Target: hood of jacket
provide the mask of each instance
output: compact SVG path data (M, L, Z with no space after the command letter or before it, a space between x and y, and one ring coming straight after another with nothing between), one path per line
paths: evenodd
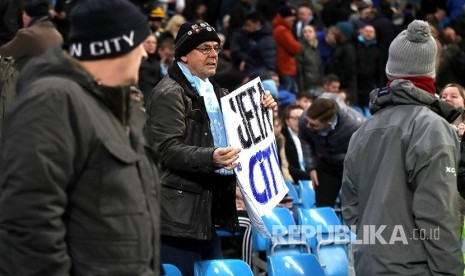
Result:
M448 104L433 96L427 92L417 87L409 80L397 79L392 82L388 87L379 88L374 90L370 93L370 112L373 114L386 107L400 105L421 105L427 107L451 123L459 116L462 114L463 110L455 108L449 104Z
M70 56L58 46L54 46L44 54L36 58L30 60L21 72L17 85L17 92L19 96L23 93L27 93L29 86L34 84L37 80L49 77L58 77L72 80L78 84L86 91L104 103L121 122L124 126L128 125L131 107L130 86L119 86L113 87L105 86L100 83L75 59Z

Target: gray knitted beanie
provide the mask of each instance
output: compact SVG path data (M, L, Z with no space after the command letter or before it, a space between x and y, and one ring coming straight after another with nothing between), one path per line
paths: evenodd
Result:
M402 31L392 42L389 48L389 55L386 67L386 76L391 80L396 78L405 77L426 76L434 78L435 76L435 65L437 50L436 40L432 37L430 27L427 22L419 20L415 20L409 24L407 30Z

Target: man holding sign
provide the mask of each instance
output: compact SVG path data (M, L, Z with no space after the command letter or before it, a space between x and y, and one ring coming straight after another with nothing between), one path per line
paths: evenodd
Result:
M186 23L181 26L175 41L175 63L169 68L168 73L154 89L147 103L147 112L149 116L146 131L148 139L158 154L162 180L161 208L162 228L162 263L171 263L179 267L184 275L193 275L193 266L194 262L206 259L222 258L221 245L215 233L215 227L219 226L234 231L238 226L237 213L235 207L235 193L236 177L233 170L237 167L240 149L229 146L226 136L225 125L220 104L220 98L228 94L227 90L221 88L208 79L216 73L220 41L214 28L207 23ZM262 102L264 107L276 108L276 102L267 91Z

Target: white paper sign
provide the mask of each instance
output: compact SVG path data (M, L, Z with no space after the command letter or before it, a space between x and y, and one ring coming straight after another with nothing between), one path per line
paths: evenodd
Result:
M261 103L265 92L261 83L260 78L256 78L225 96L221 99L222 109L227 134L229 143L232 147L241 149L238 161L238 166L235 170L239 184L241 185L241 190L245 193L244 200L248 200L249 206L257 212L259 217L269 213L282 199L288 191L280 169L278 155L273 128L273 111L269 108L264 108Z

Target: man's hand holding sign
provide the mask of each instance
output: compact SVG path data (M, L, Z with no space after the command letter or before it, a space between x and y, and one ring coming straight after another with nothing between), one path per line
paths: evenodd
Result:
M226 168L234 168L247 206L249 215L255 223L259 223L259 218L267 213L279 203L286 194L288 190L285 184L281 173L273 129L273 122L272 109L278 106L269 92L265 92L259 78L256 78L221 99L222 109L229 143L232 148L218 149L218 162L225 162L221 165Z

